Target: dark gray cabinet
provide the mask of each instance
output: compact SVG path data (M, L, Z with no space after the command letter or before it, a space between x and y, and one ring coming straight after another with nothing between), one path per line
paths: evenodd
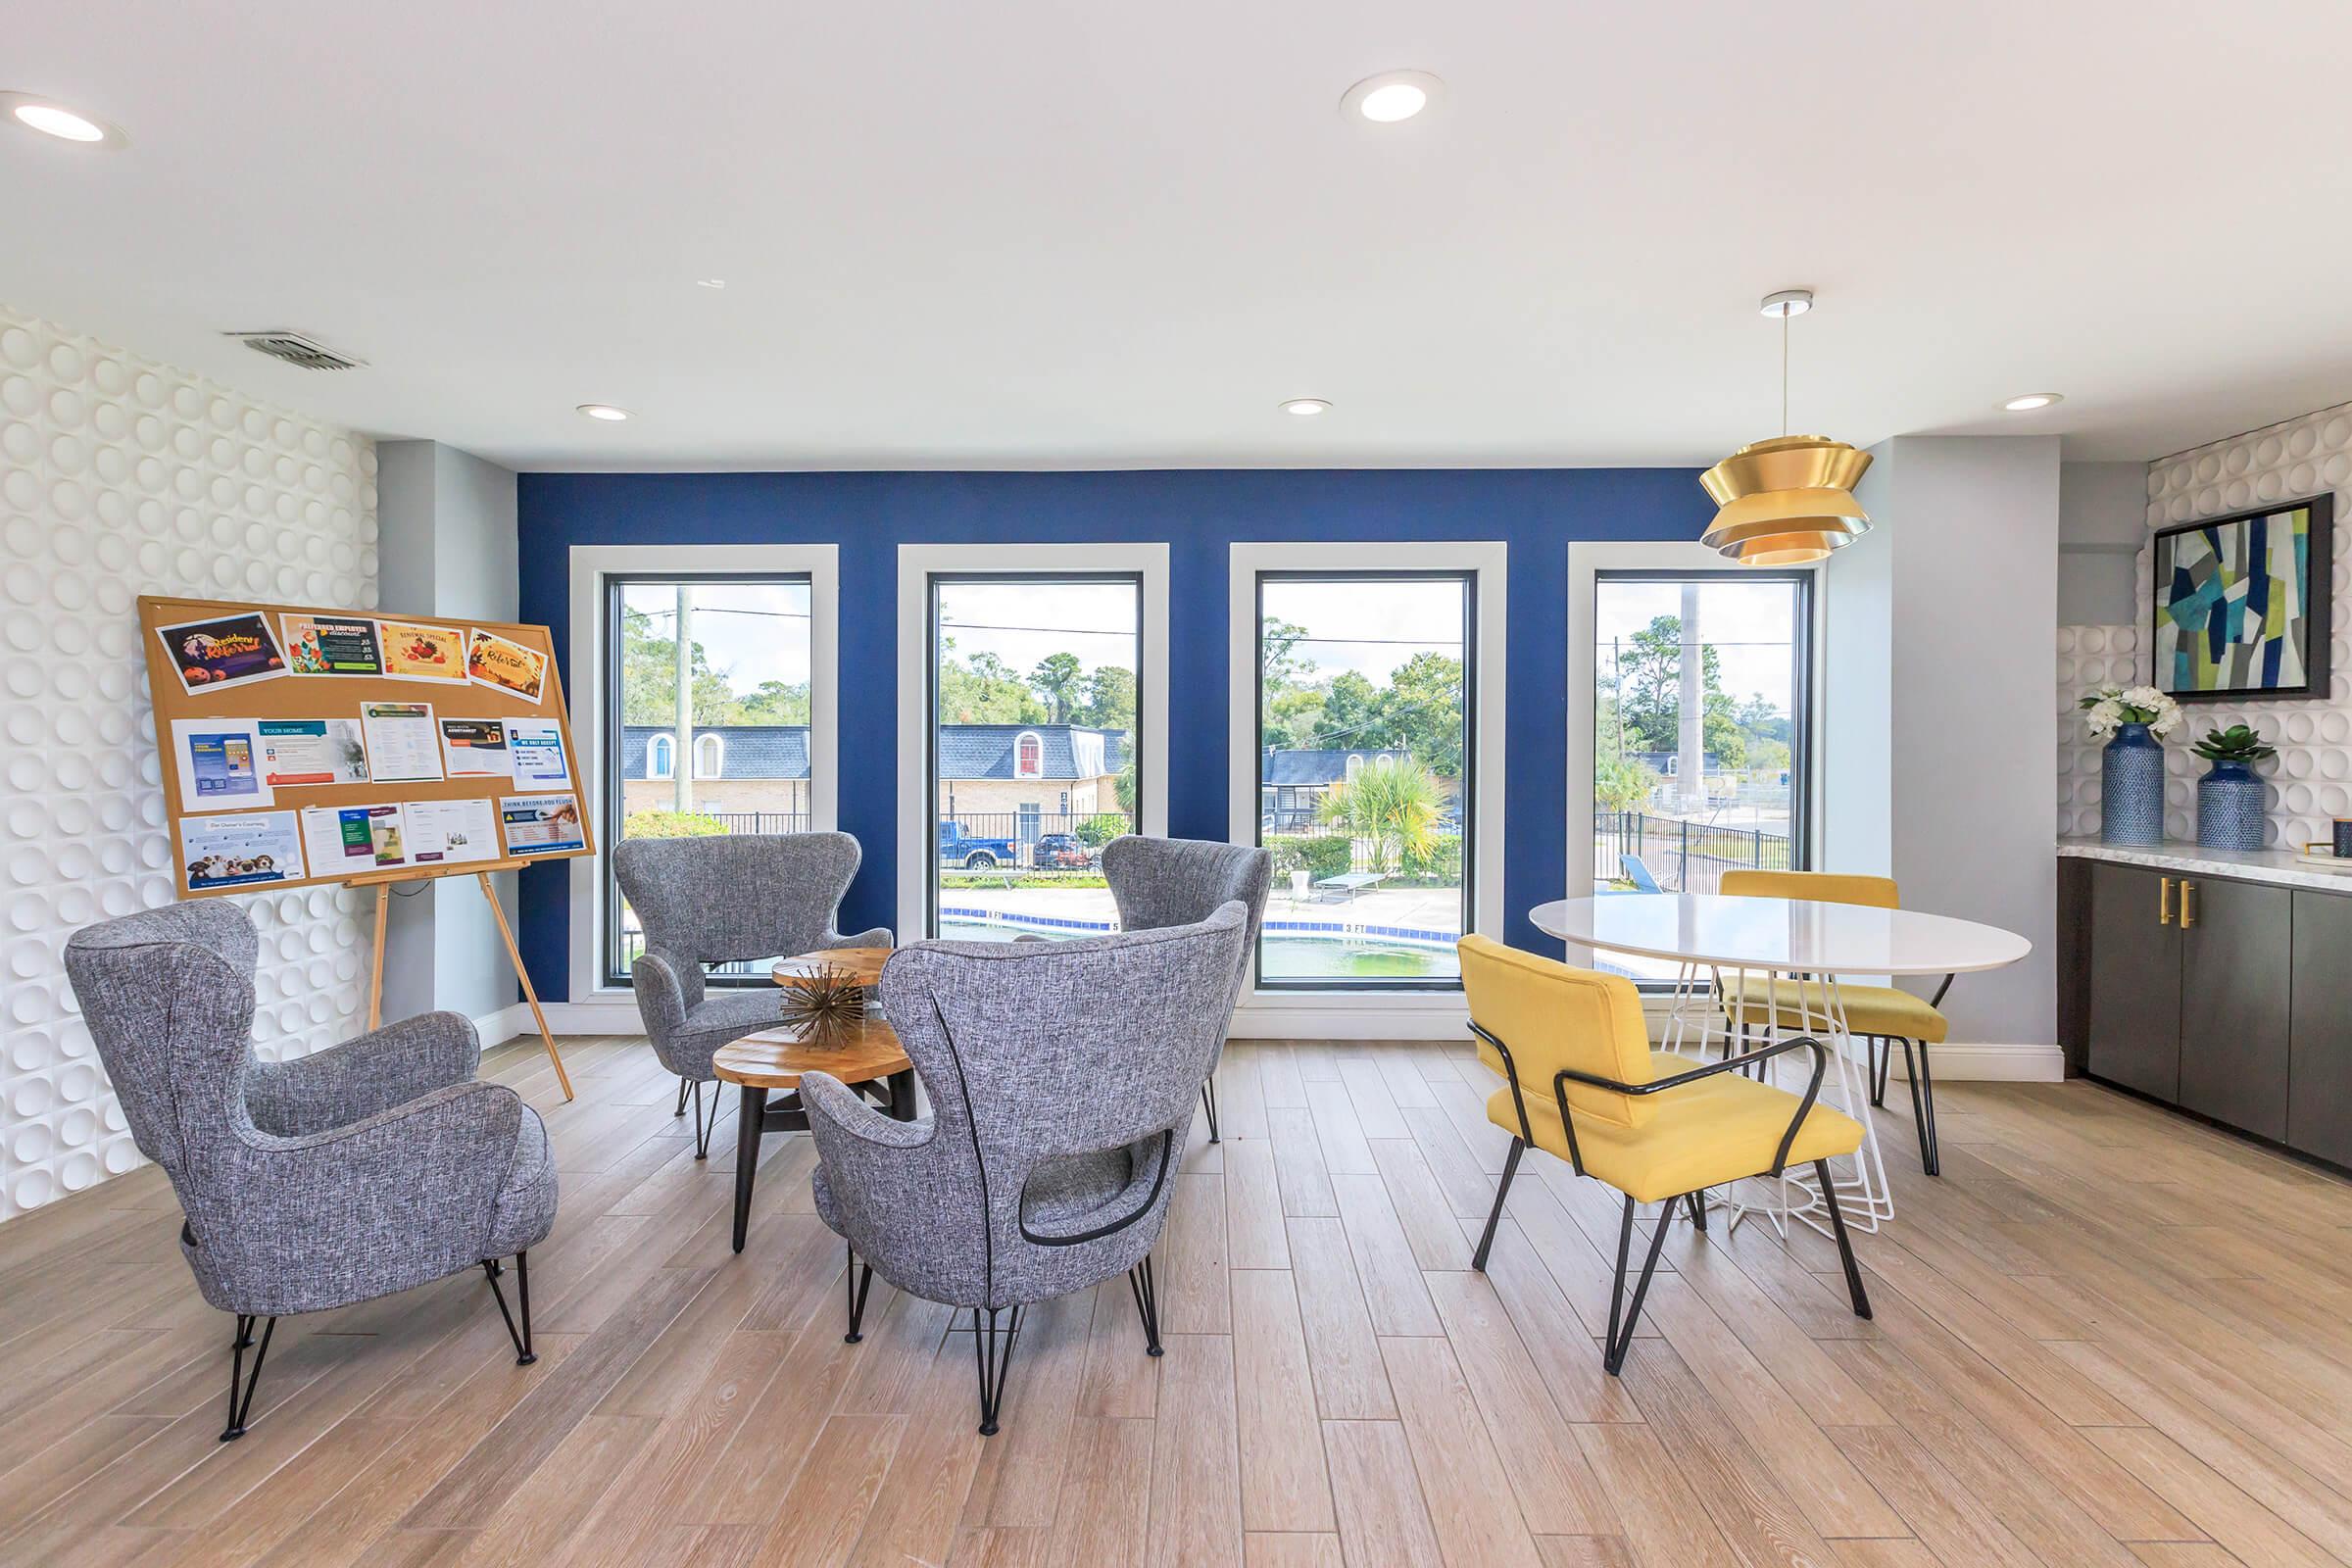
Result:
M2280 887L2193 876L2178 882L2176 914L2181 953L2179 1104L2223 1123L2279 1143L2287 1138L2293 891Z
M2090 1073L2171 1103L2179 1098L2180 1048L2180 933L2176 921L2179 879L2131 866L2099 861L2091 867L2091 919L2087 1059Z
M2086 877L2068 878L2079 1004L2079 1058L2092 1075L2336 1164L2352 1165L2352 887L2339 894L2093 861Z
M2293 895L2292 992L2285 1142L2291 1147L2339 1165L2352 1166L2352 896L2297 890Z

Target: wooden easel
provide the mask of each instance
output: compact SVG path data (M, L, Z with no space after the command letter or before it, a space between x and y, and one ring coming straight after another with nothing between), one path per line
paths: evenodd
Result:
M449 875L474 874L493 914L523 995L530 1007L545 1049L566 1102L576 1099L535 991L491 880L491 873L518 869L532 862L526 858L511 858L487 862L466 862L436 866L392 868L343 879L341 885L351 889L373 888L375 923L370 970L368 1026L370 1032L379 1027L384 956L389 901L394 883L435 880Z

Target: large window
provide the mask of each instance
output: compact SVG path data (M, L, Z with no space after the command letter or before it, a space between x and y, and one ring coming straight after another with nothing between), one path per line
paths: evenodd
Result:
M1256 577L1256 751L1259 760L1257 841L1274 855L1275 883L1256 960L1259 989L1428 988L1459 985L1455 940L1473 926L1476 819L1477 575L1470 571L1260 571Z
M608 576L606 610L604 841L612 845L625 838L808 831L811 825L811 579L795 575L699 576ZM624 985L644 936L607 869L605 876L605 982ZM763 963L744 962L724 966L710 983L772 984Z
M1102 846L1142 821L1138 675L1143 672L1145 581L1140 573L933 573L928 576L929 689L927 924L931 934L968 940L1084 937L1115 929L1116 910L1099 866Z
M1804 868L1807 863L1805 791L1811 713L1808 696L1811 573L1603 571L1593 577L1593 894L1716 891L1723 871L1740 867ZM1602 955L1601 962L1645 980L1672 979L1674 965Z

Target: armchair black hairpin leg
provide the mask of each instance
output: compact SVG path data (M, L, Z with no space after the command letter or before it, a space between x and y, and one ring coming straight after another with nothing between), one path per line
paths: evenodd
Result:
M1633 1338L1638 1319L1663 1247L1673 1206L1670 1200L1655 1227L1647 1254L1628 1307L1619 1318L1638 1204L1630 1196L1625 1199L1616 1272L1613 1281L1608 1341L1604 1353L1604 1369L1610 1376L1618 1376Z
M1148 1356L1159 1357L1164 1353L1160 1340L1155 1288L1152 1257L1148 1254L1129 1270L1128 1276L1146 1337Z
M499 1282L500 1270L493 1260L485 1260L483 1266L510 1337L515 1348L517 1366L528 1366L536 1362L531 1334L526 1250L515 1254L515 1274L520 1323L518 1328L515 1313L510 1311Z
M691 1080L680 1074L676 1103L672 1115L679 1118L684 1115Z
M980 1390L981 1422L977 1431L984 1437L997 1435L1005 1382L1021 1323L1022 1307L1016 1305L1010 1310L1004 1332L1000 1340L1000 1309L986 1309L974 1308L975 1354Z
M1473 1270L1484 1272L1504 1206L1505 1199L1520 1159L1527 1146L1523 1139L1514 1136L1504 1166L1499 1178L1493 1206L1473 1259Z
M704 1086L702 1080L694 1080L693 1087L696 1138L696 1157L698 1161L707 1159L719 1109L720 1095L716 1083L712 1084L708 1117L704 1110Z
M845 1343L854 1345L862 1342L861 1322L872 1276L870 1265L860 1263L853 1248L849 1248L845 1281L848 1304L848 1330L845 1336Z
M1814 1169L1832 1224L1847 1282L1853 1311L1859 1318L1870 1319L1873 1315L1846 1229L1828 1163L1824 1160L1814 1162Z
M1210 1144L1220 1143L1217 1115L1214 1078L1213 1074L1203 1082L1201 1096L1207 1118Z
M222 1443L234 1441L245 1435L247 1420L276 1320L274 1314L269 1318L257 1348L251 1335L256 1315L239 1314L237 1318L236 1336L232 1343L232 1368L226 1424L220 1438ZM250 1377L245 1377L243 1367L244 1351L255 1347L256 1351Z

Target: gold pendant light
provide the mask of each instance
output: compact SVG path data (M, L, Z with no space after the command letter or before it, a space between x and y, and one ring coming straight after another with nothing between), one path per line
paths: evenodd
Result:
M1802 289L1778 292L1762 301L1763 315L1780 318L1783 325L1783 435L1749 444L1708 469L1699 481L1720 509L1700 541L1740 565L1785 566L1819 562L1868 531L1871 521L1850 491L1872 464L1871 455L1826 437L1788 435L1788 320L1812 308L1811 292Z

